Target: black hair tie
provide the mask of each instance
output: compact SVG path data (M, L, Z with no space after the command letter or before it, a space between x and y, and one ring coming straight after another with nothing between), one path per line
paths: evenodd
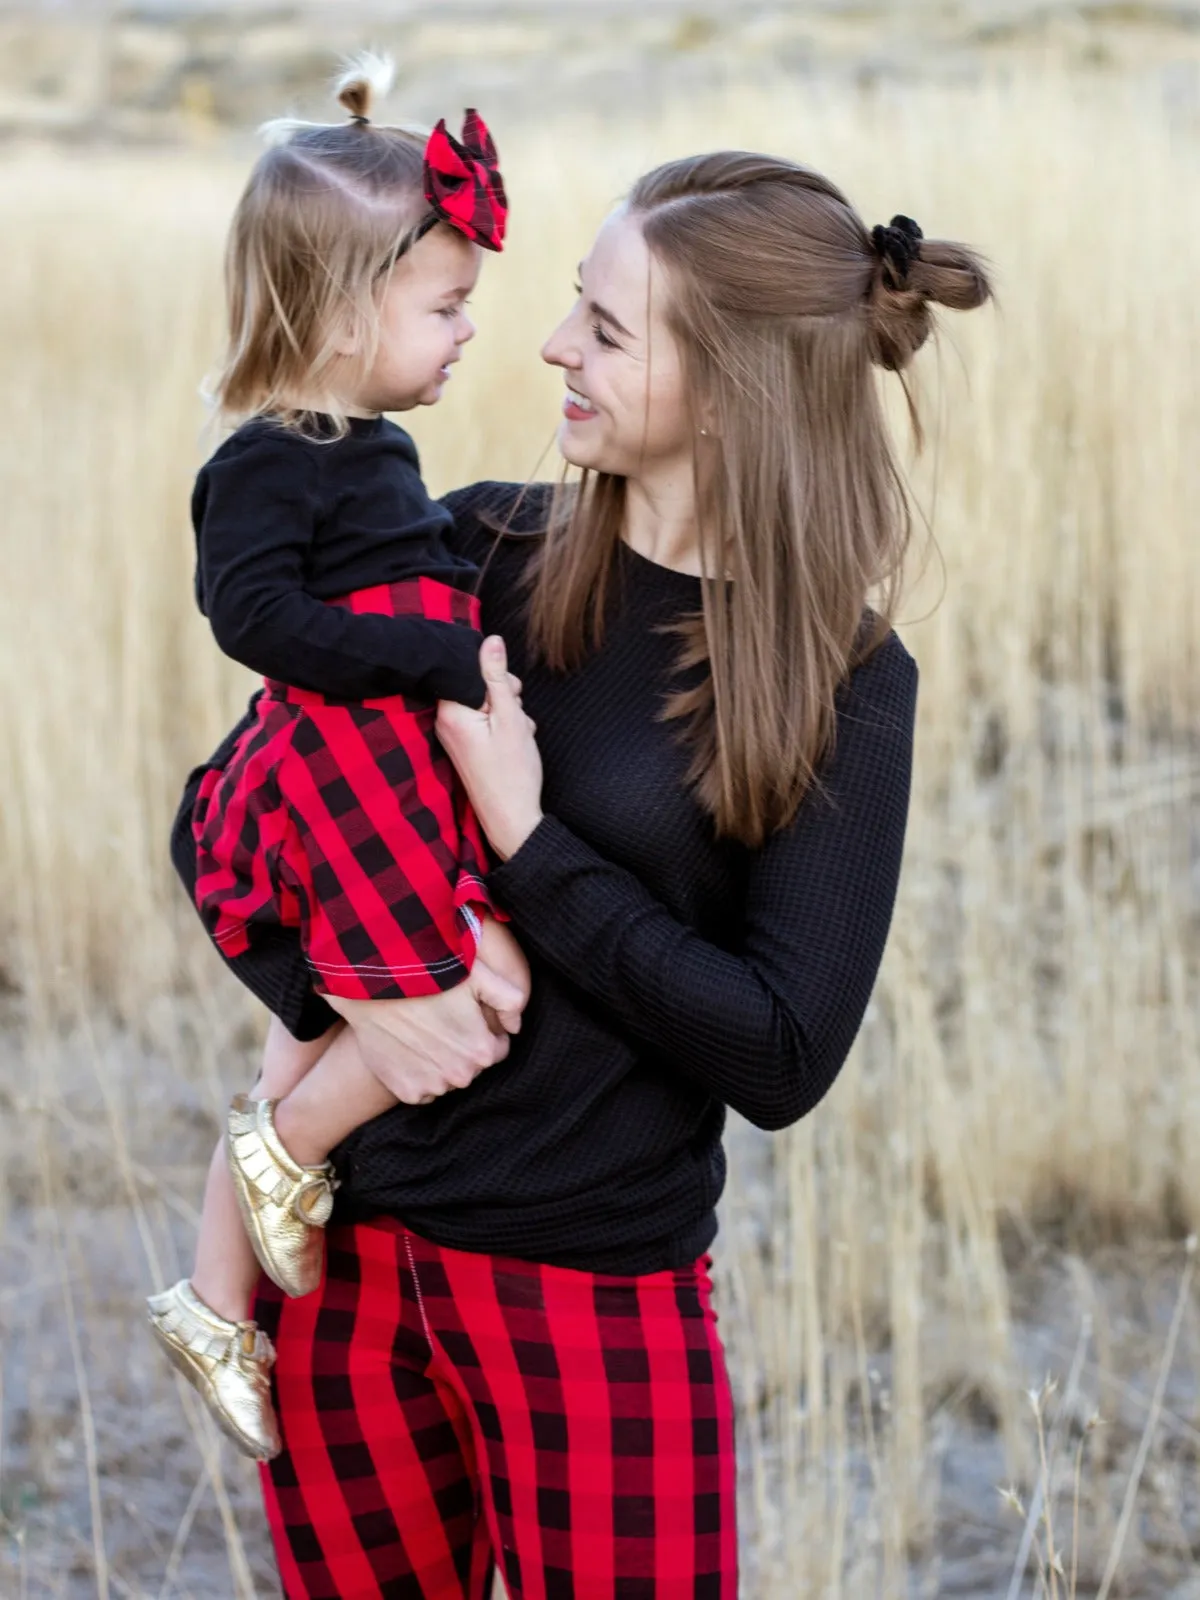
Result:
M352 114L349 119L352 124L360 126L365 126L369 125L369 118L361 114Z
M918 256L921 242L924 236L920 226L911 218L897 213L887 226L877 225L872 229L871 238L875 250L883 265L883 277L888 289L901 290L907 288L911 266Z

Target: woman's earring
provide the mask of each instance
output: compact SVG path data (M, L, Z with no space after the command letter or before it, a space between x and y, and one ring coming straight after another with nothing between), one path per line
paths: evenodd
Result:
M702 428L699 430L701 437L708 437L708 431L706 428Z

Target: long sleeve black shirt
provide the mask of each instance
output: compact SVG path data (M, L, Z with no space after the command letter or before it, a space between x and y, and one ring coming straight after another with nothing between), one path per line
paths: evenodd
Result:
M444 698L480 706L485 694L478 663L479 636L471 630L433 619L355 613L324 603L360 589L423 576L460 588L474 588L476 569L446 546L452 515L424 490L414 441L396 425L380 417L350 420L348 434L307 436L260 418L244 424L220 446L198 474L191 503L197 554L195 597L224 653L267 677L340 699L354 700L401 694L429 701Z
M533 968L532 999L507 1060L427 1107L398 1107L353 1134L336 1154L341 1217L389 1213L440 1244L601 1271L639 1274L684 1264L709 1246L724 1175L721 1135L727 1105L763 1128L779 1129L811 1111L831 1086L857 1033L882 957L897 887L908 806L917 671L893 634L839 694L836 750L793 823L756 850L720 839L686 784L687 750L659 712L676 676L677 643L662 627L699 607L700 583L620 548L619 597L602 646L577 670L562 676L529 659L522 578L532 542L506 537L483 568L484 627L504 634L545 763L544 820L514 855L490 874L488 887L510 913ZM286 944L233 962L240 976L296 1030L311 1032L331 1018L308 989L297 945ZM494 543L480 511L503 517L518 493L513 486L482 485L448 496L459 553L483 565ZM189 870L186 794L174 854L186 882ZM528 494L514 526L536 526L543 498Z

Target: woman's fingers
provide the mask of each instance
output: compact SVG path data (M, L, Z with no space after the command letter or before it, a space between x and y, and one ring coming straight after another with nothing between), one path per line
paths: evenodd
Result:
M483 1010L493 1012L504 1028L504 1053L507 1054L507 1035L520 1031L522 1013L528 996L516 985L496 972L477 956L472 968L470 984L477 1001Z
M508 1033L494 1034L469 983L463 983L446 992L405 1000L360 1001L337 999L334 1006L351 1023L370 1071L404 1104L421 1104L454 1088L466 1088L481 1071L503 1059L509 1048ZM491 973L492 990L507 1010L506 984ZM486 968L479 981L488 982Z
M485 708L479 712L444 701L438 704L436 730L463 783L476 815L500 860L507 860L541 822L542 769L532 720L526 716L520 697L513 691L503 640L491 635L480 647L480 664L487 692Z
M502 638L493 634L484 640L480 653L480 664L488 695L488 709L493 716L502 719L520 710L519 681L508 671L506 647Z

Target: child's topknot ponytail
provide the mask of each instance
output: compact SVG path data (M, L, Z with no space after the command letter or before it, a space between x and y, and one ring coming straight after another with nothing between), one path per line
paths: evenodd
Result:
M394 60L389 56L365 51L347 59L343 70L333 83L334 98L348 111L352 123L364 126L369 125L371 109L391 91L395 76ZM344 125L314 122L282 116L263 123L258 130L267 145L276 146L286 144L298 133L329 129Z
M376 101L384 98L391 90L395 75L393 58L367 51L350 58L334 85L334 95L355 121L366 123Z

